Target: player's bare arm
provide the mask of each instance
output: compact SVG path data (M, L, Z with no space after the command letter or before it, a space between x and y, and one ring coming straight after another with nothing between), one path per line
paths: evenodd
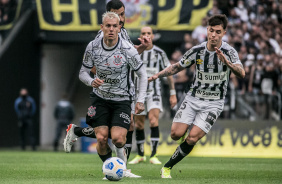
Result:
M174 64L167 68L154 75L147 80L150 82L157 79L158 78L170 76L175 74L183 70L184 69L186 69L179 64L181 63L177 63L175 64Z
M140 102L137 102L135 106L135 114L139 114L144 111L145 107L144 108L144 103Z
M176 91L175 90L174 81L172 76L168 76L167 79L168 79L168 83L170 91L170 100L169 98L171 108L173 108L177 103Z
M231 61L227 60L223 53L216 47L215 48L216 52L218 57L220 61L226 64L236 76L240 78L244 78L245 76L245 72L242 66L243 65L237 64L233 64Z
M135 45L136 50L137 48L138 54L144 53L143 52L148 46L150 42L150 40L151 38L144 36L143 39L139 38L137 39L142 43L139 45Z

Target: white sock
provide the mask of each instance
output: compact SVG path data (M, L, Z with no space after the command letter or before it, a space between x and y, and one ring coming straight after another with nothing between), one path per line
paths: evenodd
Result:
M126 152L124 148L125 147L119 148L115 147L117 157L120 158L127 164L127 157Z

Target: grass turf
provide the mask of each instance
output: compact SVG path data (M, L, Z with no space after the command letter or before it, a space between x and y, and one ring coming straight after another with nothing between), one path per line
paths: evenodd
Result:
M190 157L188 156L176 165L171 172L172 179L161 179L159 173L162 165L152 165L147 162L135 165L128 165L128 168L135 174L143 176L137 179L125 178L117 182L126 184L149 183L159 184L172 183L220 183L237 184L242 183L246 184L273 183L282 183L282 159L231 158L210 158ZM47 184L54 183L58 184L85 183L107 183L111 182L102 180L103 176L102 171L102 163L97 155L93 154L73 153L67 154L63 152L53 153L55 152L31 152L9 151L0 151L0 184L14 183L29 184L33 183L40 184ZM169 158L169 156L159 156L159 158L164 164ZM130 157L133 158L135 154Z

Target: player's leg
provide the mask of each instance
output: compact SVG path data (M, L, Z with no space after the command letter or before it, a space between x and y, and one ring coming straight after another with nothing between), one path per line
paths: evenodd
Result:
M144 150L145 136L144 125L146 116L144 115L134 115L134 119L136 131L136 135L137 151L138 153L135 158L130 161L129 164L135 164L146 161L146 158L144 154Z
M150 163L155 164L161 164L161 163L157 157L156 158L157 149L159 142L159 117L160 109L158 108L154 108L149 111L148 116L150 125L151 133L151 150L152 152L150 158Z
M130 127L131 117L131 106L129 101L125 101L121 102L116 102L112 104L111 105L113 109L111 124L112 128L111 129L111 135L113 144L116 146L117 156L122 159L127 163L127 157L126 152L124 148L126 142L126 138L128 131ZM132 173L131 174L131 170L126 170L125 173L125 177L136 178L140 178L141 176L136 175Z
M96 145L97 152L99 156L103 162L107 159L111 157L112 157L112 152L108 144L108 134L109 130L108 126L97 126L99 127L95 127L94 129L97 136L97 147Z
M125 148L127 155L127 160L129 159L132 147L132 138L134 130L134 123L133 114L131 114L131 118L129 131L127 132L126 141Z
M172 132L172 138L175 140L179 139L184 133L179 129L187 126L186 131L191 123L188 122L194 122L194 125L188 135L184 142L180 144L177 148L175 152L167 163L163 166L161 173L163 178L171 178L170 171L174 165L180 161L191 152L195 144L204 136L209 132L212 126L223 109L224 101L212 101L208 102L202 101L192 97L188 96L184 101L181 108L178 111L173 121L175 122L177 121L182 122L177 124L173 123ZM178 125L182 123L182 125Z

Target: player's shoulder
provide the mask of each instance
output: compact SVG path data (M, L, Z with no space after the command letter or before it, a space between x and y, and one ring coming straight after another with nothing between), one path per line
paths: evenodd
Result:
M153 50L160 53L165 53L165 51L156 45L153 45Z
M226 42L222 41L222 46L220 47L224 50L229 51L231 50L236 51L235 48L230 45Z

